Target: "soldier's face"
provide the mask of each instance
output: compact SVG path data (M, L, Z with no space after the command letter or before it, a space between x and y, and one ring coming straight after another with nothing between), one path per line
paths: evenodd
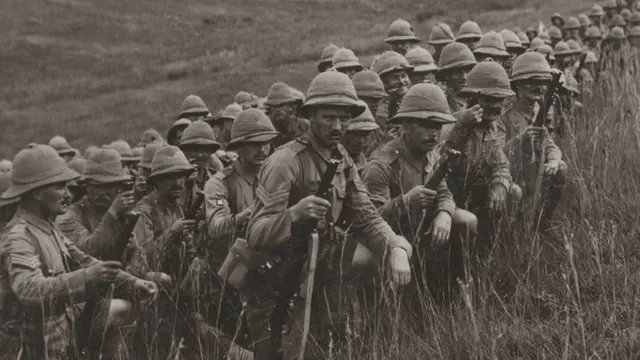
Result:
M555 17L554 17L551 22L553 23L551 24L561 29L563 26L563 20L559 18Z
M385 90L391 97L396 95L400 97L404 96L408 90L411 86L411 83L407 73L405 70L397 70L385 74L381 76Z
M155 184L156 188L162 197L170 201L177 202L181 199L183 195L185 190L186 178L186 174L180 175L169 175L156 179Z
M392 50L404 56L408 50L409 50L415 46L412 42L404 41L399 41L397 42L393 42L389 45L392 47Z
M581 38L580 35L580 29L573 29L569 30L569 38L577 41L578 40Z
M600 16L589 16L590 22L591 20L592 25L596 26L600 26L601 18Z
M354 75L358 73L358 72L362 70L358 67L347 67L345 68L341 68L337 71L339 71L345 74L350 78L352 79Z
M34 195L34 199L38 200L41 206L42 213L52 217L63 214L66 212L68 205L70 205L72 197L68 187L68 182L63 182L50 185L42 188L35 191Z
M450 71L446 79L447 87L455 92L457 92L461 90L465 87L467 83L468 75L470 68L466 67L467 68L455 68Z
M596 48L598 44L599 40L596 38L590 38L586 39L588 46L592 48Z
M310 112L310 128L313 134L320 143L327 148L331 148L339 144L346 131L351 115L349 109L343 106L319 106Z
M260 167L269 155L271 151L271 142L265 142L263 143L246 143L241 146L238 155L240 159L241 163L250 165L254 167Z
M369 136L370 131L354 130L356 131L347 131L344 136L342 140L342 144L347 150L351 155L358 156L363 152L365 148L365 144Z
M417 120L415 121L408 121L403 123L404 133L408 138L411 147L422 155L427 153L433 149L437 145L440 135L441 125L437 124L427 123L423 120Z
M268 107L268 115L275 127L280 129L284 128L291 118L295 116L297 106L296 103L287 103L285 104L277 105Z
M412 85L423 83L434 83L435 81L435 73L433 72L410 72L409 75L410 81Z
M469 49L474 50L478 43L479 39L472 38L469 38L465 39L456 40L457 43L458 42L465 44Z
M561 69L563 69L567 67L572 65L573 60L573 56L556 56L556 62Z
M516 86L518 97L533 102L537 102L542 100L546 91L548 86L547 82L541 81L528 81L526 82L521 82Z
M118 193L121 191L122 187L120 183L112 184L108 184L93 182L89 182L86 184L87 198L97 209L106 211L112 203Z
M207 162L213 153L214 153L213 148L206 146L199 146L196 145L192 146L183 146L182 149L185 155L189 160L192 165L199 166L206 166Z
M382 99L369 97L364 96L360 96L359 98L366 103L369 108L369 109L374 116L377 112L379 104L381 100Z
M482 95L478 97L478 104L483 110L483 122L494 122L500 117L504 100L503 98L499 98L491 96Z

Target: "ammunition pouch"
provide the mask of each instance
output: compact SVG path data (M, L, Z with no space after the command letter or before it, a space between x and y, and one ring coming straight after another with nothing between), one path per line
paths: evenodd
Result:
M228 285L238 290L242 290L247 284L252 274L256 272L259 267L267 262L271 258L271 254L257 251L250 248L246 240L242 238L236 238L223 263L218 272L218 276L224 280Z

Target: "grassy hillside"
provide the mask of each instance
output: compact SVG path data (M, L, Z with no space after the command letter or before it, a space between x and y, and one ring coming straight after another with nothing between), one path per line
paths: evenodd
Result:
M174 118L183 98L190 93L201 94L211 109L218 109L231 102L233 95L241 89L264 94L275 80L284 80L304 90L315 73L315 63L323 46L330 41L350 47L359 55L372 54L385 48L383 41L389 23L399 17L410 20L421 38L426 40L433 22L443 20L456 26L468 18L475 19L486 29L529 25L539 17L547 19L553 11L574 11L588 6L586 0L570 2L555 0L493 0L482 2L459 0L422 2L403 0L244 0L232 1L210 0L112 0L96 2L85 0L5 0L0 3L0 90L0 117L3 123L3 136L0 146L0 156L8 157L31 141L44 142L56 133L66 136L74 146L105 143L119 136L133 142L145 128L155 127L164 132Z

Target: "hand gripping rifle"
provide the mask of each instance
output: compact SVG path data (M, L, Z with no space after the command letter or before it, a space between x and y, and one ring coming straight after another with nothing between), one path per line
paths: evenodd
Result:
M318 220L312 219L292 224L291 239L281 252L282 256L277 256L260 267L259 272L264 274L265 283L271 295L275 296L277 304L272 317L271 328L271 346L269 360L277 360L282 359L282 338L290 302L293 298L299 285L301 275L308 260L307 284L305 298L305 309L303 331L298 358L302 359L306 345L306 340L309 331L310 315L310 306L314 283L314 277L319 247L319 240L317 232ZM321 178L320 183L315 195L328 200L331 193L333 179L342 160L339 152L335 151L327 162L327 168Z
M442 181L444 180L450 169L450 164L461 156L461 152L451 148L447 148L443 157L441 160L439 167L435 170L433 174L429 180L425 185L425 187L432 190L436 190ZM426 209L424 209L419 223L414 236L414 239L420 240L423 233L423 228L428 214Z

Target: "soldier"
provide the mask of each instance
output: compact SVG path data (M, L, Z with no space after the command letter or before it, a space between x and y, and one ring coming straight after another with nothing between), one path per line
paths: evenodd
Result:
M448 135L445 145L463 152L462 158L452 167L448 183L450 189L458 206L472 211L478 218L479 250L488 250L496 233L495 225L497 219L504 215L509 200L519 201L518 188L512 185L508 159L503 151L504 137L496 122L500 117L504 99L515 94L510 88L509 79L503 67L492 61L483 61L474 67L469 74L466 86L459 92L460 96L468 97L472 103L476 101L480 111L468 111L469 115L462 114Z
M555 66L556 62L556 59L554 55L554 49L549 46L549 45L544 44L538 48L536 52L537 52L543 55L547 61L551 66Z
M0 228L4 228L14 215L18 207L19 203L19 198L15 198L11 199L0 199ZM11 183L11 172L0 172L0 194L7 190Z
M538 36L539 39L543 40L543 43L549 45L551 45L551 40L548 33L546 32L541 32Z
M533 39L530 44L530 48L535 51L539 51L537 50L542 46L546 45L542 39L537 37Z
M345 48L341 48L335 52L332 59L332 63L333 69L346 74L351 78L358 72L363 70L363 68L354 52L352 50Z
M584 13L580 13L577 17L579 21L580 25L580 39L584 39L586 32L587 29L591 26L591 22L588 16Z
M4 159L0 161L0 173L10 173L13 167L13 165L11 161L7 159Z
M565 23L564 19L560 13L554 13L551 17L551 24L557 28L559 29L563 28L563 27Z
M147 185L147 179L151 171L151 166L153 157L158 149L167 145L169 145L163 141L155 141L145 145L141 160L138 164L136 176L134 182L134 191L136 203L145 196L147 195L150 190Z
M637 49L635 50L640 49L640 25L634 27L629 30L628 39L629 43L631 47ZM637 52L636 55L637 57Z
M631 15L628 22L630 28L633 28L637 26L640 26L640 11L636 10Z
M525 32L529 40L530 41L534 41L532 40L538 37L538 32L535 27L531 26L527 28Z
M619 14L622 18L624 20L625 24L628 24L629 21L631 16L631 12L629 9L625 8L626 9L622 9Z
M240 105L243 109L253 108L257 108L258 104L258 101L259 97L254 94L244 91L240 91L235 95L234 100L233 102Z
M372 132L380 129L379 125L377 124L373 115L367 106L365 111L360 115L354 118L350 121L344 136L341 142L353 160L356 168L359 173L363 170L367 160L364 152L368 147L367 141L372 133ZM365 106L367 105L363 101L361 105Z
M65 213L56 218L56 224L63 234L84 252L99 259L104 259L109 257L116 241L123 236L125 215L135 204L134 194L132 190L123 191L125 183L131 180L130 176L121 164L121 158L117 151L111 148L105 147L93 151L84 166L83 178L86 194L83 199L69 206Z
M63 158L67 163L73 159L76 155L76 150L72 148L64 137L57 135L51 138L49 142L49 146L50 146L56 150L59 156Z
M551 41L551 42L550 46L554 47L557 43L563 40L563 36L562 31L558 28L554 26L550 26L552 27L548 28L547 32Z
M451 268L451 290L457 287L456 278L465 279L463 249L468 249L468 240L475 235L476 217L467 211L457 210L451 193L444 178L437 184L437 189L430 189L425 186L430 180L437 168L440 160L439 133L443 124L453 124L457 120L451 115L444 92L437 85L427 84L419 84L413 86L404 98L399 111L392 121L402 122L404 128L403 135L386 144L374 153L370 162L366 165L363 178L373 203L384 220L391 225L395 232L406 237L422 252L413 256L416 282L413 291L421 292L412 297L416 300L420 298L425 287L423 271L429 273L429 277L439 277L433 272L434 268L426 266L433 261L433 257L444 257ZM433 290L444 290L444 294L434 294L438 297L444 295L445 300L450 295L446 288ZM418 224L423 221L422 216L426 216L425 227L418 231ZM414 311L420 307L416 301L410 309ZM431 231L429 237L423 237L429 228ZM420 235L414 236L420 230Z
M430 35L430 39L428 43L432 46L434 50L433 54L434 62L439 63L440 55L445 46L450 43L455 42L455 37L449 25L445 23L438 23L433 27Z
M563 72L565 76L569 76L573 77L572 68L574 64L574 53L566 42L559 42L554 49L553 54L556 60L556 68Z
M32 144L19 152L14 159L15 168L11 176L11 185L0 197L5 200L19 198L20 204L16 214L6 227L0 240L0 299L4 316L0 325L3 336L0 343L4 358L21 359L66 359L78 355L73 332L84 302L96 286L115 284L129 292L134 291L147 297L153 297L158 292L155 284L137 278L121 270L121 264L117 262L101 262L83 253L59 231L53 223L54 218L65 213L70 196L66 187L68 181L79 178L79 174L68 168L65 163L50 146ZM112 300L110 310L123 305ZM108 324L115 325L115 318L109 317Z
M475 49L477 43L482 38L483 34L482 30L476 22L470 20L466 20L460 27L458 32L456 36L456 41L464 44L472 50Z
M485 33L478 43L473 51L473 53L477 61L482 61L487 58L491 58L502 65L511 56L507 51L504 40L499 34L494 31L490 31Z
M601 32L601 33L605 33L607 30L606 26L602 21L605 14L604 11L601 6L596 4L591 9L588 15L589 18L593 26L597 27Z
M516 58L526 50L522 45L517 35L510 30L505 29L500 32L501 37L504 39L506 49L510 56L507 60L503 62L503 65L509 74L511 71L511 69Z
M191 120L184 118L182 118L175 121L168 131L167 136L167 144L174 146L178 146L182 137L184 130L191 124Z
M296 358L300 346L299 342L306 338L300 320L310 310L310 329L313 342L308 342L304 358L326 358L330 342L334 350L343 349L346 335L345 320L351 311L346 310L350 300L340 297L340 263L345 258L351 264L352 254L342 253L343 239L337 238L331 239L333 219L346 218L363 234L362 239L378 260L387 256L394 283L401 285L410 281L409 262L411 248L406 239L396 236L388 225L379 216L368 198L366 190L349 156L339 143L351 118L361 115L365 108L359 104L353 84L346 75L334 71L318 75L310 84L305 103L300 110L311 122L310 131L302 137L279 148L267 160L259 173L255 203L247 232L249 247L259 251L270 251L287 257L287 264L299 255L281 250L289 245L293 229L304 221L310 219L320 220L318 231L321 247L318 252L328 254L318 258L318 273L322 275L309 290L315 294L314 298L275 299L258 290L245 292L248 302L247 313L253 339L256 359L265 359L275 355L287 359ZM343 164L335 176L329 200L313 195L331 155L337 156L336 150L343 157ZM281 333L282 318L291 300L294 304L296 321L288 333ZM277 280L297 287L299 274L285 274L291 277ZM285 285L268 283L267 287ZM270 321L273 337L269 336Z
M438 69L431 54L424 48L417 46L409 50L405 55L405 57L413 69L408 71L408 74L411 84L428 83L435 83L435 73Z
M614 20L615 15L618 15L617 10L617 4L615 0L608 0L602 7L604 11L604 16L602 22L610 29L613 27L612 24Z
M332 59L334 54L339 48L339 47L331 43L325 47L322 52L320 60L317 66L318 72L322 72L326 71L332 67Z
M109 144L109 148L110 147L115 150L120 154L123 166L126 170L131 171L135 170L140 160L140 156L135 156L129 144L125 140L120 139Z
M181 119L184 118L193 121L200 120L211 114L204 102L199 96L195 95L188 95L184 100L181 106L180 113L177 119Z
M352 79L355 88L359 99L366 103L372 114L376 114L382 99L386 98L388 96L385 90L384 85L378 74L370 70L365 70L355 75Z
M436 80L442 83L445 88L445 92L451 113L458 118L461 110L465 107L466 99L457 96L457 93L465 87L469 71L477 64L476 60L470 49L463 44L459 43L455 43L447 46L443 51L439 65L439 69L436 73ZM442 133L448 132L446 126ZM450 131L451 126L447 127Z
M143 147L152 142L157 141L164 141L163 137L160 134L157 130L151 128L144 131L141 137L140 141L137 146L141 146Z
M600 72L605 71L609 72L611 74L617 74L625 68L625 55L622 51L627 39L623 29L619 27L614 27L607 35L607 39L603 42L600 63Z
M230 138L230 132L232 124L236 116L242 111L242 107L238 104L232 103L225 108L219 117L215 117L208 116L203 120L213 129L216 141L221 144L221 147L210 160L214 168L225 167L232 163L236 159L237 155L230 151L225 150L227 144Z
M254 202L254 191L258 170L271 151L271 143L278 135L269 118L262 112L255 110L245 110L238 115L234 123L229 148L239 153L238 159L229 167L212 177L206 184L204 189L207 227L211 243L206 245L210 254L210 264L217 271L236 237L244 237L245 228Z
M600 49L600 43L602 39L602 34L599 28L595 26L591 26L586 31L584 40L585 40L584 50L592 52L596 57L599 60L601 50Z
M617 14L613 16L612 20L609 25L609 30L613 29L615 27L619 27L623 29L626 29L626 26L627 24L623 17L619 14Z
M531 43L529 39L525 33L523 32L517 32L517 35L520 40L522 45L526 48L528 49L529 48Z
M565 37L564 40L566 41L572 39L576 41L581 41L582 38L580 34L580 30L581 26L579 20L575 17L571 16L573 17L570 17L565 25L564 29L565 33Z
M549 134L547 127L538 127L534 126L537 114L541 110L539 104L543 100L548 85L551 80L552 69L541 55L536 53L526 53L519 57L516 61L511 79L512 86L517 94L517 100L512 108L506 112L501 120L501 129L505 130L506 140L505 151L510 161L513 179L523 190L524 196L529 198L540 195L544 200L543 220L547 221L551 219L552 212L557 206L565 182L567 167L562 159L562 153ZM539 144L544 147L544 174L538 174L538 165L532 166L532 151L531 144ZM544 194L534 194L535 182L540 180L548 184L548 192ZM538 179L538 175L543 175L545 179ZM557 127L563 127L559 123Z
M195 170L180 149L174 146L164 146L156 151L152 161L151 170L147 182L152 191L136 204L135 210L140 213L140 217L134 229L135 242L144 249L144 261L137 259L131 260L145 265L139 272L152 274L147 275L167 291L152 308L147 309L139 326L135 343L135 350L140 356L158 359L167 359L172 349L172 340L184 330L183 326L180 322L185 314L176 311L176 306L172 298L177 292L177 287L182 281L195 257L193 242L193 236L195 221L191 219L185 219L181 201L186 188L186 179Z
M296 111L302 103L300 99L296 97L289 86L282 82L276 82L270 87L265 105L267 106L266 112L275 128L281 134L278 138L274 140L273 145L276 148L302 135L308 130L309 126L308 120L296 116Z
M372 66L372 70L378 74L382 81L388 97L382 99L378 107L378 111L375 115L377 123L380 127L379 131L375 132L371 139L371 148L377 147L385 143L397 135L397 130L392 127L388 126L388 120L395 115L405 93L407 92L411 85L407 72L413 69L404 56L392 51L386 51L378 57L377 61Z
M396 19L389 27L387 37L384 42L391 46L392 50L402 55L404 55L421 41L416 36L410 23L402 19Z

